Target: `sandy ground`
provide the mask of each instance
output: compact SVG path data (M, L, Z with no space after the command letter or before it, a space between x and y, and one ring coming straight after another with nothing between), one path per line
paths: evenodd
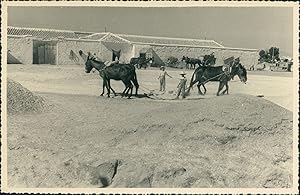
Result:
M8 70L8 76L13 79L19 82L31 91L69 94L90 95L99 95L102 89L102 83L97 72L88 74L84 73L84 67L78 66L57 66L45 65L41 66L33 65L9 65ZM285 72L255 71L253 72L248 72L248 81L246 85L238 81L238 77L235 77L235 80L230 82L230 94L236 94L263 95L265 99L269 100L291 111L293 110L293 82L292 73ZM149 93L148 89L158 91L159 87L159 82L157 78L159 73L157 69L152 69L150 70L137 70L138 81L141 86L140 93ZM179 70L173 69L168 71L173 78L171 79L167 78L167 91L175 91L179 80ZM206 84L208 90L206 98L207 97L215 96L218 88L218 83L214 82L210 82ZM111 82L113 88L119 92L123 92L123 83L116 81ZM193 88L192 95L198 96L196 86ZM192 71L186 71L188 79L191 79Z
M292 109L292 78L287 76L269 76L250 74L246 85L236 80L230 83L230 95L216 97L217 83L207 83L208 93L205 99L160 101L144 98L127 99L118 97L111 98L99 97L101 82L97 73L86 74L81 66L40 66L8 65L8 77L20 83L25 87L44 98L51 105L41 114L8 114L8 184L13 187L215 187L262 187L271 188L275 187L286 188L292 186L292 112L288 111ZM148 89L158 89L157 70L138 70L138 79L141 86ZM168 79L167 91L174 91L178 81L178 71L170 70L169 73L176 78ZM112 86L119 92L124 87L118 82L112 82ZM264 94L265 99L253 96L252 95ZM191 97L197 97L195 88ZM188 71L188 79L192 72Z

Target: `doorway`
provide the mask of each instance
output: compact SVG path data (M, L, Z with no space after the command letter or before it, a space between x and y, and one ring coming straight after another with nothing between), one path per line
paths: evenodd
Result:
M34 40L33 43L33 64L56 64L56 51L57 43L53 41L42 41Z
M114 62L117 57L119 61L120 60L121 50L118 51L112 50L112 62L113 60Z
M140 58L145 59L146 59L146 53L140 53Z

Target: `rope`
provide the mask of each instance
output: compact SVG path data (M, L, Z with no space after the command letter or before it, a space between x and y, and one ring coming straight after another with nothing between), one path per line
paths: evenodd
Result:
M141 85L138 86L145 92L151 92L151 90ZM155 98L158 99L162 100L164 99L160 97L153 93L152 95L155 97L154 100ZM149 95L145 94L146 95L148 95L146 96L152 99ZM144 89L143 90L143 88L144 88Z
M224 72L216 76L206 80L205 81L200 83L201 84L199 85L204 84L209 81L215 78L224 74L227 74Z

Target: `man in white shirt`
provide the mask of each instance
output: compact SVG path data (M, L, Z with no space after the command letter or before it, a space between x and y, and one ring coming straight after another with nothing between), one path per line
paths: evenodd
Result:
M161 66L160 70L161 68L160 74L158 78L160 81L160 91L165 92L166 82L166 75L170 77L171 78L172 78L166 71L164 66Z

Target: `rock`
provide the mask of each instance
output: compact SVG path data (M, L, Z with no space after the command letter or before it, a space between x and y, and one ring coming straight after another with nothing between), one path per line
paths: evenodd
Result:
M79 163L79 165L76 169L77 176L78 176L80 180L84 180L85 182L98 187L106 187L110 186L114 177L117 172L117 169L119 165L119 161L117 160L113 160L105 162L104 162L99 165L95 166L95 163L94 165L90 165Z

